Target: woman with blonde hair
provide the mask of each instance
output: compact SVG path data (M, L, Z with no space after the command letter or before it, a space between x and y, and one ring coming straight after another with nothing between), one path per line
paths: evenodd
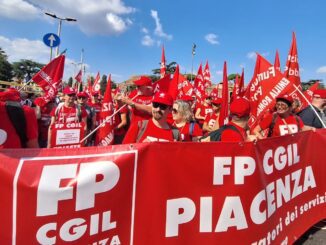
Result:
M186 102L182 100L176 100L173 105L172 112L173 119L174 121L172 125L178 129L180 133L182 142L183 141L198 141L198 140L202 135L202 131L198 124L195 122L193 114L191 109L189 103Z

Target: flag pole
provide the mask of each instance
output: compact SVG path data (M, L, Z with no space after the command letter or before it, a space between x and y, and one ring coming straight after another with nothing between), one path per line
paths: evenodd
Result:
M128 105L126 104L125 104L122 106L110 116L107 118L99 125L92 131L81 140L80 143L82 143L87 139L95 132L101 127L106 124L109 120L119 112L125 107ZM138 95L138 94L134 96L131 100L133 101Z
M326 126L322 119L321 118L318 113L315 109L314 107L310 102L301 91L295 84L292 84L295 88L303 97L309 105L317 117L320 121L324 129L325 127L326 129Z
M193 63L195 52L196 45L197 44L193 43L192 52L192 61L191 76L191 83L193 80Z

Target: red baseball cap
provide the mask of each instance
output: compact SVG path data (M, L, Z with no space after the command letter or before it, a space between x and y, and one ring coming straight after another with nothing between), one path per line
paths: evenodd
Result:
M222 104L223 101L222 98L215 98L212 100L212 104Z
M99 96L99 91L94 91L90 94L93 96L97 96L95 95Z
M174 105L173 104L173 100L172 96L168 94L163 92L160 92L155 94L153 99L152 102L157 103L164 104L170 106Z
M152 81L149 77L145 76L143 76L139 77L136 81L135 79L134 83L137 87L138 86L148 86L152 85Z
M239 117L240 118L244 117L249 116L250 112L250 105L249 101L245 99L240 97L241 98L237 98L234 100L233 101L230 106L230 113Z
M72 94L76 94L76 91L72 88L69 86L65 87L63 90L63 94L69 95Z
M293 101L294 101L292 97L286 94L282 95L279 95L276 99L276 101L280 101L279 100L286 102L290 107L292 105Z
M83 91L84 92L81 92L77 93L77 97L79 97L88 98L88 94L87 93Z
M180 99L184 101L194 101L194 98L188 95L183 95Z
M313 95L319 97L323 98L324 100L326 97L326 90L324 89L318 89L314 91Z

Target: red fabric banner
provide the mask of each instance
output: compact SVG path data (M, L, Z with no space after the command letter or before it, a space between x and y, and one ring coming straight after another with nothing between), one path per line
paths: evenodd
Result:
M80 69L78 73L75 77L75 79L78 83L82 84L82 69Z
M202 64L200 64L197 74L194 80L194 91L198 102L200 102L204 99L205 93L204 81L202 69Z
M208 61L207 59L205 66L203 74L204 80L204 86L205 88L210 87L211 87L212 83L211 82L211 76L209 66Z
M262 140L255 143L240 143L149 143L75 149L13 149L0 150L0 188L2 200L0 204L0 217L3 225L0 231L0 244L142 244L238 244L240 240L242 244L291 244L316 222L326 218L326 197L325 166L322 162L326 140L326 129L321 129L314 132L306 132L280 137Z
M94 92L100 92L100 73L98 72L94 80L94 81L92 88L92 92L91 90L92 94Z
M220 127L228 123L229 109L229 91L228 87L227 70L227 66L226 62L224 62L223 73L223 78L222 97L222 102L219 117L219 125Z
M95 143L95 145L102 146L106 146L112 144L113 144L114 136L114 117L112 116L114 112L114 108L111 91L111 73L108 78L106 90L104 96L102 103L100 114L100 119L99 124L101 124L105 121L107 122L102 126L101 126L96 134Z
M162 52L161 61L160 74L160 78L163 78L166 74L166 66L165 53L164 46L162 46Z

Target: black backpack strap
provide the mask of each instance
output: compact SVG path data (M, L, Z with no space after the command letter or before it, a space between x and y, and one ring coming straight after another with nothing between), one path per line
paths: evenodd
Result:
M148 120L142 120L144 121L139 121L138 124L138 133L136 139L136 143L138 143L143 135L146 129L148 124Z
M6 110L9 118L11 122L14 127L17 134L19 136L22 148L26 148L27 146L27 140L28 140L26 132L26 120L23 108L22 107L19 103L11 101L7 101L6 104Z
M195 122L191 121L193 122L190 122L189 130L189 134L192 139L193 136L194 129L195 125Z
M299 117L298 116L294 114L294 118L295 117L298 129L298 133L299 132L301 131Z
M274 127L276 122L276 119L278 115L279 114L275 113L273 115L271 124L270 124L268 133L267 137L271 137L273 132Z
M172 130L173 137L174 141L179 141L181 137L180 132L178 128L172 126L171 130Z

